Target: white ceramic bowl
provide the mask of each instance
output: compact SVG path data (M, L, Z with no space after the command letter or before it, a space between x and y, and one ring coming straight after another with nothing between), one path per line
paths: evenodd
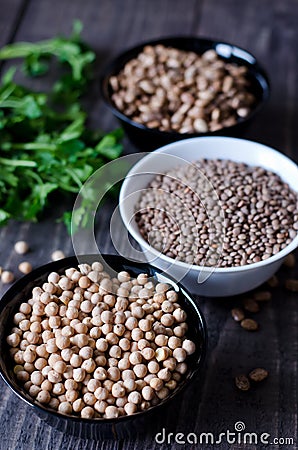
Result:
M201 137L176 142L163 147L147 155L134 165L127 175L123 183L120 194L119 205L121 217L128 231L139 244L142 249L147 260L181 282L193 293L205 296L214 296L219 297L235 295L248 291L260 285L273 275L281 265L286 255L294 250L298 245L298 233L293 241L278 253L265 260L247 265L229 268L222 268L191 265L166 256L148 244L141 235L134 217L135 209L141 194L141 190L146 188L157 173L162 173L188 162L193 162L201 158L212 159L226 159L262 167L278 174L294 191L298 192L298 167L294 162L280 152L259 143L241 139L222 137Z

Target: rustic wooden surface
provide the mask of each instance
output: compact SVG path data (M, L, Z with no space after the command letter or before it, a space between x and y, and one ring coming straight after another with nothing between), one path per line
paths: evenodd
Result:
M182 400L143 429L133 439L103 442L79 439L57 431L44 424L0 382L0 450L89 449L189 448L192 446L175 444L155 444L154 435L164 427L169 432L197 433L210 432L216 436L229 429L232 433L236 421L245 422L247 432L270 433L270 443L275 438L294 438L294 444L275 445L271 448L298 448L297 425L298 298L296 294L288 294L282 286L286 277L297 276L297 270L283 267L279 273L281 284L274 292L272 302L264 305L256 317L260 325L260 331L255 333L246 332L230 317L230 308L240 300L198 299L207 321L209 334L209 351L204 373L185 394ZM38 40L59 33L69 33L73 19L80 18L85 25L84 38L95 48L98 55L97 73L108 59L127 47L148 39L177 34L213 37L232 42L249 50L261 61L270 76L272 87L272 97L244 136L278 148L298 162L298 129L297 124L298 86L297 82L298 64L297 54L298 40L298 2L294 0L251 0L244 2L233 0L162 0L125 0L83 0L0 0L0 45L17 40ZM67 205L60 205L54 213L49 212L40 224L12 224L0 230L0 242L1 266L15 270L22 258L13 252L13 243L21 238L29 241L32 251L27 256L34 266L47 262L53 249L60 248L68 255L73 253L71 242L62 224L56 223L56 219ZM269 379L249 392L238 392L234 386L233 377L239 373L246 372L259 365L270 371ZM89 105L92 125L108 130L116 126L116 121L103 105L94 86ZM107 204L101 212L97 232L97 238L101 252L115 252L108 237L109 219L116 204ZM216 446L198 444L197 448L244 449L262 448L261 445L228 444L224 441ZM125 153L136 151L126 140ZM8 286L0 286L2 294Z

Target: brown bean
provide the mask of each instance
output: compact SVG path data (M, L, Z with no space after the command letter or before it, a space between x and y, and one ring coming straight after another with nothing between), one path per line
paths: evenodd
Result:
M298 279L287 279L285 282L285 288L290 291L294 292L298 292Z
M258 312L260 309L259 305L258 304L256 301L250 298L247 298L243 300L243 306L245 310L249 312L254 313Z
M241 320L241 324L242 328L243 328L248 331L256 331L258 328L258 324L255 320L248 318Z
M250 388L250 384L249 380L246 375L242 374L241 374L235 377L235 384L238 389L242 391L248 391Z
M262 368L256 368L249 373L249 377L252 381L256 382L260 382L267 378L268 376L268 371Z
M233 308L231 311L232 316L235 321L240 322L245 318L245 316L243 310L240 308Z

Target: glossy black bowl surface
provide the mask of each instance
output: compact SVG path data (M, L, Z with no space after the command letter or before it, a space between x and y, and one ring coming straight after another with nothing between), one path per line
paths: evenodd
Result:
M138 263L129 261L122 257L114 255L101 255L106 271L113 274L113 270L117 272L124 270L128 271L132 276L136 276L140 273L146 273L157 281L170 283L179 295L179 301L187 313L188 317L187 322L189 326L188 337L196 342L197 346L196 352L188 358L189 372L176 390L163 402L145 411L129 416L125 416L115 419L83 419L73 416L63 415L41 405L33 402L29 395L18 385L12 370L13 363L9 354L9 348L6 342L6 338L13 326L13 316L22 302L28 300L33 287L42 285L50 272L55 271L59 273L70 267L76 267L81 262L90 263L99 260L99 255L80 255L77 260L75 256L49 263L36 269L16 282L4 295L0 302L0 374L8 387L42 419L52 426L61 431L67 432L81 437L99 439L115 437L126 437L142 431L144 422L148 421L149 415L164 407L180 393L198 374L203 364L205 358L207 342L206 327L202 314L191 296L184 288L169 277L162 274L160 270L145 263Z
M259 64L256 59L252 54L241 48L229 43L202 38L201 37L171 37L145 42L134 47L122 53L109 63L103 72L100 82L101 94L106 104L112 112L119 120L132 143L141 150L146 151L150 151L175 141L192 137L207 136L213 136L217 135L241 137L242 133L269 97L270 89L268 77L266 73ZM161 131L157 129L149 128L133 121L119 110L115 106L111 98L113 92L109 82L110 77L118 74L127 62L138 55L142 50L145 45L158 45L158 44L183 50L195 52L201 54L210 49L214 49L219 56L225 61L239 65L245 65L248 69L248 77L251 83L251 92L256 96L256 103L250 114L244 118L240 118L236 124L232 126L222 128L214 132L200 133L186 133L182 134L174 131Z

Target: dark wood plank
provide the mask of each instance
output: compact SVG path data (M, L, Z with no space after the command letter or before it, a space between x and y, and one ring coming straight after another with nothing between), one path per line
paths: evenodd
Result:
M124 441L106 442L79 439L53 430L34 416L33 421L30 410L19 402L0 381L0 446L3 450L26 449L125 449L183 448L172 441L172 446L155 444L155 434L164 428L169 432L214 433L215 437L228 429L232 432L237 421L244 421L247 432L270 433L271 437L294 437L297 446L297 389L298 331L297 294L288 294L281 285L287 277L297 275L297 269L282 268L278 275L283 282L274 292L273 301L265 305L256 317L260 324L260 331L254 334L241 329L230 317L230 308L240 299L198 299L199 303L206 317L209 334L209 352L204 373L175 404L149 421L139 431L140 435ZM69 34L73 18L79 18L85 23L84 38L96 49L98 56L97 74L108 59L125 48L147 39L174 34L191 34L209 36L237 44L252 52L269 72L272 84L272 97L244 136L279 148L298 161L298 152L294 144L298 142L296 122L297 112L297 36L298 4L293 0L272 0L241 2L236 0L208 1L188 0L187 4L178 0L151 1L141 0L113 1L85 0L83 6L81 0L30 0L14 39L35 41L60 33ZM49 261L53 249L61 248L67 255L72 253L71 241L62 225L54 220L62 214L64 208L71 208L73 200L58 205L56 212L49 211L41 223L32 225L13 223L0 231L1 266L15 270L22 258L12 251L15 240L26 239L33 250L25 257L36 266ZM248 393L238 392L234 386L234 376L241 372L247 372L256 366L263 366L271 372L268 380ZM116 122L102 104L96 86L92 86L90 108L93 125L107 130L116 126ZM104 252L115 252L111 240L107 237L111 215L117 202L111 202L103 206L96 229L99 248ZM18 1L9 1L9 13L7 0L3 0L7 24L6 39L11 35L15 20L11 13ZM126 242L119 239L121 250L129 254ZM223 441L218 448L225 450L231 447ZM233 448L253 449L257 446L242 446ZM132 151L132 146L126 142L126 152ZM0 16L0 24L6 22ZM213 448L202 445L197 448ZM8 287L0 286L2 292Z
M267 0L260 2L253 0L245 3L228 0L223 2L211 1L204 2L201 19L197 29L198 34L204 35L234 43L244 48L254 54L264 69L268 71L271 82L271 98L262 111L257 117L246 134L247 138L260 141L274 147L298 160L297 145L297 125L296 127L298 93L297 82L297 49L298 33L297 26L298 6L297 2L290 0L279 2L274 2Z
M26 8L27 0L2 0L0 6L0 47L10 42L13 38L16 32L24 12Z

